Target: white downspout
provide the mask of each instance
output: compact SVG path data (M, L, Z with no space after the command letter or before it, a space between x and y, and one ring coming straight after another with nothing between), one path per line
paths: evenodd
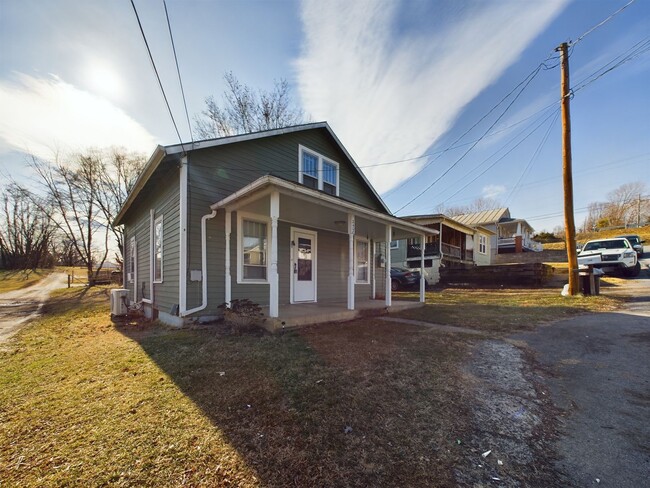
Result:
M188 178L187 155L181 159L179 179L179 252L179 316L182 316L187 306L187 223L188 217L187 213L188 207L187 199L188 183Z
M184 308L180 309L179 315L182 317L187 316L205 309L208 303L208 284L207 261L207 220L214 218L218 212L215 209L209 214L202 216L201 223L201 237L202 277L202 300L201 305L189 310Z
M392 304L392 297L391 278L390 274L391 270L391 262L390 243L392 239L392 225L387 225L385 229L386 256L385 261L386 265L385 272L385 305L389 308Z

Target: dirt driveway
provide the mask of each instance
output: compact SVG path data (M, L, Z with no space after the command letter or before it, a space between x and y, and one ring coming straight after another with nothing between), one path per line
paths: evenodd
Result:
M27 288L22 289L0 294L0 344L6 341L18 331L20 327L39 315L40 310L52 291L66 286L67 282L67 275L64 273L52 273L41 281Z

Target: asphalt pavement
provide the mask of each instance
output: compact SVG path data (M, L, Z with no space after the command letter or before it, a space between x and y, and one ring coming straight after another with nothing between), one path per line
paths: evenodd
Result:
M547 371L546 380L553 402L561 411L559 430L561 434L554 447L558 456L555 466L569 485L581 487L596 486L626 488L650 487L650 269L650 248L646 248L639 278L627 280L622 286L601 289L601 294L624 294L634 297L626 308L615 313L605 313L581 316L540 327L534 332L516 335L514 339L526 341L543 370Z

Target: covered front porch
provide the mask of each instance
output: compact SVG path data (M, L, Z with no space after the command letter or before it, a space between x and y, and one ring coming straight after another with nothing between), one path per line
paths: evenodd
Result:
M390 273L391 261L388 242L416 236L423 245L427 236L435 231L301 185L271 176L265 176L212 206L213 210L225 212L225 302L247 298L261 305L268 316L267 321L273 330L335 320L348 320L367 310L381 311L403 306L393 302ZM419 302L404 302L406 307L417 306L425 301L425 281L421 276ZM420 261L423 266L424 255L422 251Z

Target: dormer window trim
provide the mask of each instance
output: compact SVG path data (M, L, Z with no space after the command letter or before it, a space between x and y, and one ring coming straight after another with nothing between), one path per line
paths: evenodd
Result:
M340 166L338 162L324 156L313 150L299 144L299 164L298 181L302 184L319 190L335 196L339 196L340 188ZM316 175L313 174L314 168L306 168L304 163L305 161L305 156L310 156L316 160ZM334 166L334 174L335 182L328 181L327 170ZM328 189L333 186L335 187L335 194ZM314 179L313 184L308 184L309 179Z

